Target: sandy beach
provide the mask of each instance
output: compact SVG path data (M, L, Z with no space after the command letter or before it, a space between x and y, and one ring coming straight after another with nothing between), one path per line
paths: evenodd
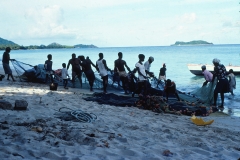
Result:
M192 123L189 116L182 116L160 113L139 109L133 106L121 107L99 104L95 102L85 101L83 98L93 94L87 89L70 88L66 90L60 85L57 91L50 91L48 85L43 84L7 81L5 77L0 83L0 101L8 101L12 106L12 108L6 109L0 109L0 151L1 159L9 159L13 160L28 159L49 159L53 160L66 159L82 160L86 159L93 160L123 160L127 159L156 160L172 159L176 160L187 159L204 160L208 159L225 160L236 160L240 158L240 118L229 116L223 113L214 113L202 119L207 120L215 120L210 126L198 126ZM76 111L80 110L86 113L91 113L93 118L95 114L98 119L91 119L91 122L83 123L73 117L67 119L66 116L71 110ZM19 111L13 109L15 105L15 100L24 100L28 103L27 110Z

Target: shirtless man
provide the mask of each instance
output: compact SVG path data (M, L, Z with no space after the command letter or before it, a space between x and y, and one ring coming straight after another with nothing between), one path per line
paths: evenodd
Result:
M73 87L75 87L75 77L77 76L80 82L80 86L82 89L82 71L80 67L80 61L77 57L76 59L76 55L74 52L72 55L72 59L70 59L67 66L67 70L68 70L71 63L72 67L72 79Z
M128 94L127 84L128 82L128 77L127 77L128 75L125 70L125 66L130 73L130 68L129 68L124 60L122 60L123 55L121 51L120 53L119 51L118 56L119 57L116 61L115 59L114 65L115 69L113 70L116 70L118 72L120 79L122 82L122 86L125 92L125 94Z
M89 58L88 56L86 60L84 56L80 56L80 60L82 61L82 68L89 82L90 87L90 91L93 91L93 86L95 78L95 76L91 66L95 67L96 69L96 67L93 63Z

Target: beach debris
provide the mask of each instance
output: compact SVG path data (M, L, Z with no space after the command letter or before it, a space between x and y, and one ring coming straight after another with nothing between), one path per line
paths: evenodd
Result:
M191 118L191 121L195 124L199 126L203 126L212 124L214 121L215 120L206 121L206 122L201 118L197 118L194 114Z
M42 128L38 126L35 126L31 128L32 131L41 132L44 130Z
M234 147L235 150L240 151L240 148L236 147Z
M23 158L23 159L25 158L21 155L17 153L12 153L13 156L19 156Z
M0 100L0 108L5 109L12 109L12 104L9 102L4 100Z
M169 150L164 150L163 153L164 156L170 156L174 154Z
M81 110L73 110L70 108L66 107L62 107L59 109L59 113L60 112L64 114L62 117L58 117L65 120L77 120L84 123L90 123L94 122L97 118L97 116L96 115L92 113L88 113L84 112ZM65 111L62 111L63 110Z
M91 133L92 134L85 134L88 135L90 137L95 137L95 134Z
M28 101L22 100L17 100L16 99L15 104L14 110L27 110L28 103L26 102Z

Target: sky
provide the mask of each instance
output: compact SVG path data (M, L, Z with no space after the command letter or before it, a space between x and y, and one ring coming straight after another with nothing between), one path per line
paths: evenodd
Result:
M186 42L194 40L202 40L216 44L240 44L240 0L26 0L22 1L18 0L0 0L0 37L24 46L35 45L47 45L54 42L64 45L91 44L101 47L119 47L142 46L168 46L178 41L182 41Z

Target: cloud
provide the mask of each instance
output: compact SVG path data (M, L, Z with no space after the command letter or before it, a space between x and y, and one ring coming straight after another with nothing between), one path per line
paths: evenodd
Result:
M194 13L187 13L183 14L183 15L179 17L179 20L183 23L193 23L196 19L196 14Z
M63 24L64 18L64 11L57 5L53 5L55 6L48 6L41 8L32 8L26 11L25 16L25 17L29 24L29 28L28 28L27 32L30 37L36 37L34 38L41 37L41 38L61 36L62 37L71 37L75 36L74 31L74 29L70 29L66 28Z

